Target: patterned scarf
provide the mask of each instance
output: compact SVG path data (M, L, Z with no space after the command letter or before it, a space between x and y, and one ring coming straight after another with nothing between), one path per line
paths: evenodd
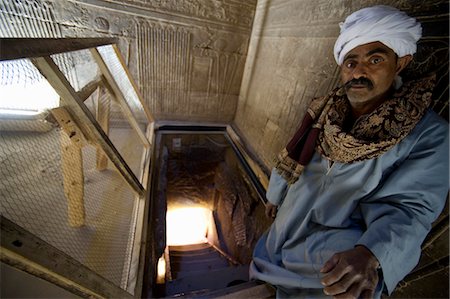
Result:
M424 115L431 101L431 97L435 82L435 75L423 79L410 81L406 83L389 99L384 102L373 111L358 118L349 131L343 129L345 120L350 117L351 109L343 88L336 88L328 96L313 99L301 124L294 136L278 156L276 167L279 174L286 179L289 184L296 183L304 168L311 160L315 150L329 160L342 163L349 163L376 158L389 150L407 136Z

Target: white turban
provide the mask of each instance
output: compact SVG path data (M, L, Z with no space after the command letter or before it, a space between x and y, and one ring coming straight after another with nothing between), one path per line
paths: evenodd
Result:
M373 42L380 42L390 48L400 57L410 54L413 55L417 48L416 43L421 38L422 30L421 25L414 18L410 17L405 13L395 8L388 6L380 5L362 9L353 13L347 17L344 23L340 23L341 32L334 46L334 56L338 65L342 64L346 54L357 46Z

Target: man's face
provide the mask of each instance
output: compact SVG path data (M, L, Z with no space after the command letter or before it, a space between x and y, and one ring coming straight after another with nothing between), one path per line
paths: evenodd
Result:
M341 79L344 84L347 83L346 88L347 96L352 107L361 107L366 105L370 106L381 103L388 95L390 91L397 73L401 71L397 65L397 56L390 48L379 42L374 42L358 46L348 52L344 59L341 69Z

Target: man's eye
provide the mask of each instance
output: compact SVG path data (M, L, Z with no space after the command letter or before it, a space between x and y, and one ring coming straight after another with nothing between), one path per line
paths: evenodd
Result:
M384 60L380 57L375 57L371 59L371 63L373 64L377 64L383 61Z
M347 61L345 64L346 67L352 69L350 68L354 68L356 64L354 63L356 62L351 61Z

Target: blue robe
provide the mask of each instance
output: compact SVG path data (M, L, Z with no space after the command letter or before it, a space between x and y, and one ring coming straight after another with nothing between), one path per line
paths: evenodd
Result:
M345 164L336 162L332 163L316 152L298 181L289 186L286 181L273 169L266 197L273 205L279 205L278 213L271 227L260 239L255 247L253 261L250 267L250 278L262 280L279 287L286 294L307 293L313 289L317 292L322 290L320 270L326 261L335 253L351 249L358 244L366 246L380 262L382 273L376 296L380 296L381 288L385 286L390 294L398 282L415 267L420 258L422 242L431 228L432 222L438 217L444 206L449 187L449 141L448 124L433 112L429 110L407 137L387 152L375 159Z

